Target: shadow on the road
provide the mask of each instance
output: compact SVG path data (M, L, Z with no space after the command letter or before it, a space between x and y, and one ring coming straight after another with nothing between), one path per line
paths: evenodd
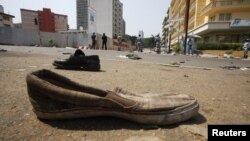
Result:
M69 130L78 130L97 131L116 130L121 129L140 130L140 129L149 130L161 128L164 129L170 129L177 128L179 125L184 124L186 125L199 124L205 123L206 121L205 117L200 114L197 115L197 116L187 121L176 124L163 126L147 125L137 124L137 123L122 119L113 117L102 117L86 118L67 120L40 120L46 124L47 124L55 128L57 128Z

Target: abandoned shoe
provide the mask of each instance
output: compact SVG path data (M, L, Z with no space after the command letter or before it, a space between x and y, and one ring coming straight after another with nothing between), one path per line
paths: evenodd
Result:
M189 119L198 114L199 106L196 99L190 96L181 94L180 95L172 94L153 96L146 96L132 93L119 88L118 88L113 91L108 91L84 85L75 82L67 78L48 70L40 70L27 75L26 79L29 97L30 101L33 106L33 110L39 119L50 119L52 120L90 117L99 116L111 116L118 117L143 124L158 125L164 125L177 123Z
M98 55L94 55L86 56L82 50L78 49L77 49L73 55L72 55L67 59L63 59L55 60L52 64L58 68L65 69L80 69L92 71L99 71L100 69L100 62L99 57Z

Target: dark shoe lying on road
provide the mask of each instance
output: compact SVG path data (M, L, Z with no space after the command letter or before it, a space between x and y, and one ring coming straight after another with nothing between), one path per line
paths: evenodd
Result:
M97 55L93 55L87 56L81 51L83 50L77 49L73 55L72 55L67 59L55 60L52 64L58 68L63 69L81 69L89 71L99 71L100 69L100 63L99 56Z
M113 91L104 90L80 84L60 75L48 70L40 70L27 75L26 81L27 81L28 92L30 101L33 106L33 110L39 119L49 119L53 120L60 119L65 119L89 117L100 116L112 116L121 118L143 124L158 125L164 125L177 123L189 119L198 114L199 106L196 99L190 96L181 94L151 95L153 96L136 94L124 90L120 88L117 88Z

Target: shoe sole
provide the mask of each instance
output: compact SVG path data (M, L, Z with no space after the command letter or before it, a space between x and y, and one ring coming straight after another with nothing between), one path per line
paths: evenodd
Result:
M197 103L193 105L188 107L184 110L170 111L152 112L138 113L131 113L112 110L102 109L101 108L97 109L92 108L84 109L75 109L67 110L56 112L49 112L51 113L46 112L42 112L34 110L33 110L37 116L37 117L41 119L52 120L57 120L68 119L81 118L98 117L103 116L116 117L125 119L139 123L143 124L158 125L167 125L176 123L188 120L189 119L198 114L199 107L198 103Z
M89 71L100 71L100 64L90 64L76 65L62 65L55 63L52 64L60 69L81 69Z

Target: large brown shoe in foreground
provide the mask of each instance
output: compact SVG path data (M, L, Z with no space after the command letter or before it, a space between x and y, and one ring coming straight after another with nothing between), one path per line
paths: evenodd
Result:
M70 80L70 79L64 77L48 70L41 70L27 75L27 82L29 98L33 106L33 109L38 118L43 119L66 119L99 116L113 116L122 118L143 124L164 125L176 123L189 119L198 113L199 106L197 102L193 97L186 95L180 95L170 94L154 96L147 96L136 94L117 88L113 91L107 91L79 84Z

